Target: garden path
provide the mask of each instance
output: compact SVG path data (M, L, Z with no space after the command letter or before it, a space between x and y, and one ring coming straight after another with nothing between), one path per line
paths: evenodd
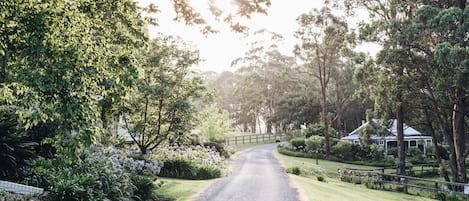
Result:
M276 148L275 144L257 146L240 154L235 160L232 174L215 182L196 198L199 201L299 201L297 190L291 187L289 183L289 177L284 173L283 169L277 159L273 156L272 151Z

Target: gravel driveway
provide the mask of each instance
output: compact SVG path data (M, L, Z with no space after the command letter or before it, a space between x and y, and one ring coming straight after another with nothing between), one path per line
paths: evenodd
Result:
M236 158L232 174L215 182L201 194L196 200L201 201L299 201L297 189L292 188L289 184L289 178L284 172L277 159L273 156L272 151L276 148L276 144L270 144L268 145L261 145L242 153Z

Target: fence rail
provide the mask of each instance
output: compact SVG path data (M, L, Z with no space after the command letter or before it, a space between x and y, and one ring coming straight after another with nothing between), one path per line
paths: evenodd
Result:
M408 192L409 189L414 189L422 191L425 191L436 194L442 193L452 195L461 195L468 196L469 192L469 185L464 183L449 182L436 180L427 179L409 176L405 176L393 174L384 173L384 169L375 169L371 170L355 169L346 168L342 169L338 169L339 175L341 180L346 182L355 183L367 183L367 185L373 185L374 188L379 189L384 189L386 184L400 187L404 192Z
M286 135L284 134L254 134L252 135L246 135L234 136L226 137L225 139L225 143L230 145L245 144L249 144L270 143L277 142L279 141L286 140Z

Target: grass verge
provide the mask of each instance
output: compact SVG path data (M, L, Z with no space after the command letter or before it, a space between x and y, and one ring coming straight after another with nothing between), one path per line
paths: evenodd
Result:
M156 190L156 194L160 197L172 199L176 201L185 201L192 200L197 194L209 185L215 180L187 180L183 179L165 178L159 177L156 182L158 183L162 182L162 185Z
M333 181L322 182L309 178L294 175L290 175L294 180L303 191L305 195L309 201L333 200L350 201L399 201L403 200L412 201L427 201L434 200L428 198L416 196L409 195L401 193L375 190L368 189L362 185L357 185L331 180Z
M285 168L298 167L303 170L315 172L316 175L321 171L328 176L324 182L317 181L317 176L308 175L306 177L289 174L290 178L293 179L293 183L300 188L301 195L310 201L330 200L353 201L359 200L362 201L398 201L402 200L421 201L434 200L429 198L409 195L401 193L368 189L363 185L358 185L342 182L336 179L338 175L337 168L344 167L362 169L373 169L378 167L359 165L354 165L324 160L318 160L318 165L316 165L316 160L309 158L293 157L280 154L276 150L273 152L276 158L278 158Z

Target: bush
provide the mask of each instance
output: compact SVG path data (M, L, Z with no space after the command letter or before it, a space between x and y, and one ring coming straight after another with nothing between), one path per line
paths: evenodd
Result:
M286 172L289 173L297 175L300 175L301 173L301 171L299 167L295 166L296 167L291 167L286 169Z
M61 156L51 160L41 159L36 160L27 181L34 186L41 186L49 191L48 200L126 200L133 196L135 187L131 179L131 175L142 174L152 174L156 175L160 170L160 163L155 161L149 161L135 160L125 155L118 150L111 148L94 147L82 153L79 159L73 162L66 160Z
M324 132L325 128L324 125L320 124L312 124L314 125L309 125L303 132L306 138L308 138L315 135L319 135L324 136Z
M352 153L353 145L351 142L347 141L340 141L335 145L331 147L332 154L334 154L337 158L347 160L353 160L354 156L354 155L353 151Z
M388 147L388 152L387 153L388 155L392 155L396 157L398 156L398 148L396 147Z
M321 182L325 182L325 178L323 176L319 175L317 176L317 180Z
M309 138L308 138L305 143L306 143L306 149L308 152L319 153L322 148L324 145L324 137L320 136L313 136Z
M159 175L160 176L176 178L195 179L209 179L216 178L221 176L221 171L225 165L224 159L214 150L198 146L196 147L184 147L178 148L166 147L162 147L153 153L153 157L164 162L164 164Z
M204 141L203 146L210 149L215 149L220 155L221 156L226 156L227 153L229 158L229 154L227 151L225 154L225 150L223 145L219 143L215 142L205 142Z
M294 138L290 140L290 144L292 145L293 149L298 150L304 150L306 146L305 141L305 139L300 137L298 138Z
M314 156L310 153L306 153L304 152L294 151L289 149L281 146L278 146L277 149L277 151L281 154L294 157L302 157L307 158L311 158Z
M137 175L133 175L131 179L132 183L135 187L135 189L133 193L133 198L138 201L143 201L152 200L155 198L154 193L154 191L157 187L154 183L155 178L153 177Z
M384 148L376 144L372 144L371 146L370 144L370 153L368 159L375 161L380 161L384 159Z

